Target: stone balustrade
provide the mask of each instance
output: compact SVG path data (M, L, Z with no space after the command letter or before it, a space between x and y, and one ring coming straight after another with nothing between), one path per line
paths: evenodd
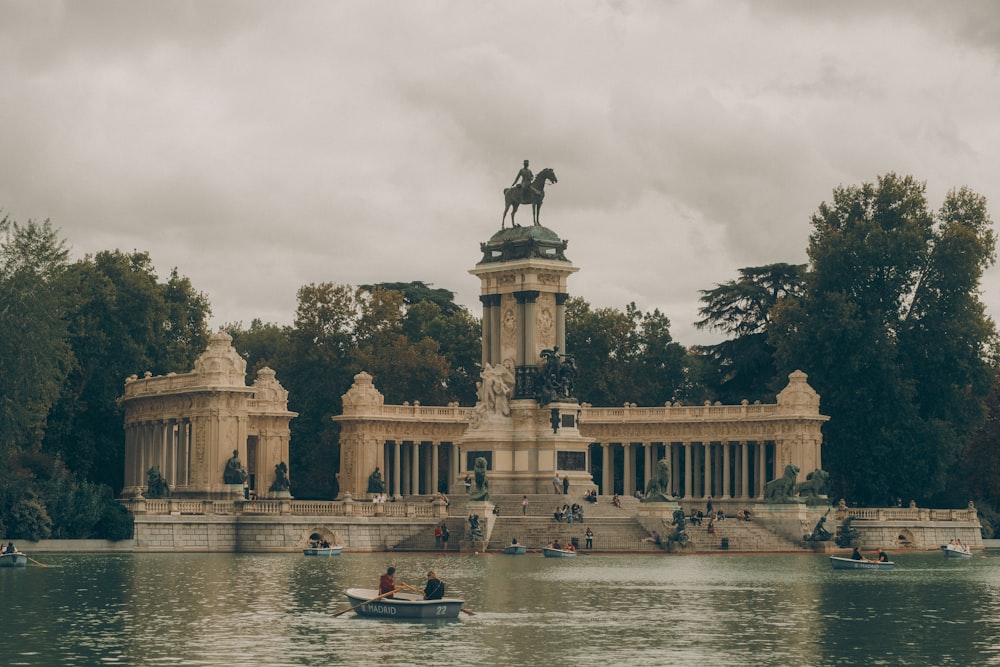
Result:
M123 505L135 515L202 515L227 514L310 516L347 517L428 518L443 518L447 516L447 508L443 502L399 502L377 503L348 499L340 501L302 501L287 499L265 499L249 501L227 501L168 499L139 499L122 499Z

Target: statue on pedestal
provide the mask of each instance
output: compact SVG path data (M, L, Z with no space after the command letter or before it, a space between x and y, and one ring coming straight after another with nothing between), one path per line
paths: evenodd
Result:
M385 485L379 467L377 465L374 471L368 478L367 492L370 494L380 494L385 492Z
M224 484L244 484L247 480L249 476L247 471L243 466L238 456L238 450L233 450L233 456L227 461L223 476Z
M487 477L487 463L485 457L476 457L474 465L475 489L469 496L469 501L487 501L490 497L488 489L489 485Z
M170 492L168 484L162 475L158 465L153 465L147 472L147 488L146 497L151 499L166 498L170 496Z
M670 502L674 501L673 497L669 494L670 473L669 462L665 459L660 459L655 466L656 473L647 486L642 501L643 503L666 502Z
M274 492L288 492L290 489L290 481L288 477L288 468L286 463L283 461L275 465L275 481L269 486L269 491Z

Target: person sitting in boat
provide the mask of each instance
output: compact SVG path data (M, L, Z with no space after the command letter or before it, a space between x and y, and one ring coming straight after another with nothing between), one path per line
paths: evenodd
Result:
M5 551L5 553L10 554L16 553L17 551L12 541L9 541Z
M425 600L438 600L443 598L445 590L445 585L437 576L435 572L432 570L427 573L427 583L426 583L423 596Z
M883 548L879 547L877 553L875 560L879 562L889 562L888 554L884 552Z
M571 541L565 545L564 550L572 552L573 551L575 551L575 548Z
M512 537L510 546L516 546L518 545L518 541L516 537Z
M862 561L866 560L857 547L855 546L852 553L851 558L854 560Z
M392 598L394 597L392 593L396 587L394 581L395 567L389 567L385 574L381 575L379 585L379 595L388 598Z
M563 548L558 538L555 538L549 546L549 548L555 549L558 550L562 550Z

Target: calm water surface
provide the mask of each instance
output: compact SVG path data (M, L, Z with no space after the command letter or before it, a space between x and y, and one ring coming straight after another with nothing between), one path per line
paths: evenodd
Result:
M582 556L576 559L545 559L535 553L517 557L498 555L362 554L310 559L301 555L159 554L111 555L38 555L48 568L0 569L0 603L5 608L0 636L0 659L4 665L396 665L435 663L445 665L826 665L1000 665L1000 552L988 552L969 561L945 560L939 553L894 554L898 569L892 572L833 572L824 556ZM378 575L390 565L397 566L397 580L422 587L426 570L433 568L476 615L449 622L401 622L331 615L346 606L345 587L376 587Z

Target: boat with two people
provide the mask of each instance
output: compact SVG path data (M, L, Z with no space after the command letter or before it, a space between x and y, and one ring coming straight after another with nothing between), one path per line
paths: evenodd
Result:
M880 547L874 559L867 559L862 555L857 547L855 547L851 557L847 558L835 556L830 556L831 567L836 570L891 570L895 568L895 563L889 560L887 554Z
M7 546L0 555L0 567L25 567L29 558L23 553L16 549L12 542L8 542Z
M946 558L972 558L972 552L968 545L963 544L960 539L953 539L947 544L941 545L940 548Z
M341 545L336 546L332 545L327 540L319 541L314 539L309 546L303 549L304 556L341 556L344 547Z
M558 539L542 548L543 556L547 558L563 558L576 557L577 553L572 544L562 545Z

